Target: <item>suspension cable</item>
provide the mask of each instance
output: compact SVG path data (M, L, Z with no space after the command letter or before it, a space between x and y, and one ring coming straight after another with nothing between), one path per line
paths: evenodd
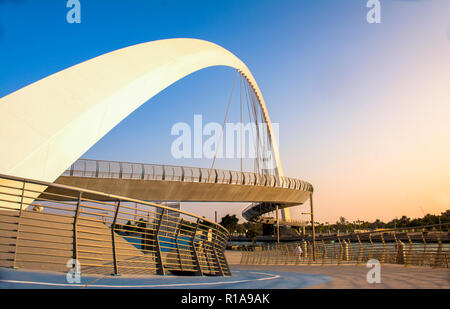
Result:
M257 110L258 109L258 105L257 100L253 91L251 91L250 94L250 96L252 104L252 110L255 122L256 128L256 140L258 148L257 159L258 160L259 160L261 151L259 150L262 150L261 144L261 140L259 126L259 122ZM262 168L264 168L264 162L261 163L263 163Z
M255 154L254 167L254 172L257 173L259 172L258 151L258 148L256 138L256 132L253 132L253 130L251 130L252 141L253 141ZM253 123L250 110L249 103L250 100L249 95L249 88L248 83L244 82L245 93L246 103L248 113L249 123Z
M242 173L243 169L243 146L243 129L242 112L242 80L243 78L241 74L240 76L240 170Z
M239 74L237 70L236 71L235 79L234 81L230 97L224 121L222 127L219 139L219 142L216 148L216 149L212 164L211 169L215 168L214 167L215 162L218 150L220 147L221 142L225 124L226 122L229 111L233 96L234 90L235 87L238 74Z

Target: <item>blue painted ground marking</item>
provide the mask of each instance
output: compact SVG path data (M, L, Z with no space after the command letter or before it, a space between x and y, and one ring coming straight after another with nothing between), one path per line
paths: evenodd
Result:
M159 289L163 288L176 289L274 289L295 289L329 282L333 278L320 275L273 271L232 270L233 276L227 277L219 277L175 276L164 276L140 277L124 275L119 277L109 276L82 276L80 284L70 284L66 282L66 274L37 271L32 271L17 269L0 268L0 288L4 289L37 288L69 288L73 289L88 288L150 288Z

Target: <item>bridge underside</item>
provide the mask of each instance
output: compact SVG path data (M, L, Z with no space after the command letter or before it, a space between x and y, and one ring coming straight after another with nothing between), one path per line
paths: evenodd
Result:
M216 183L209 183L151 180L100 178L65 176L60 176L54 183L83 188L91 190L143 200L152 201L207 202L249 202L256 203L261 202L278 204L282 207L292 206L302 204L309 198L309 192L305 191L274 187ZM47 193L56 193L64 195L64 189L55 187L51 187L46 190Z

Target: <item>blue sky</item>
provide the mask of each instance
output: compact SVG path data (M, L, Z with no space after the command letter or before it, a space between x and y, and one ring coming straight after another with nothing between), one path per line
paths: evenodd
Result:
M404 214L411 216L422 216L422 211L437 213L450 207L450 166L446 158L450 152L448 127L450 70L450 2L443 0L416 1L400 0L382 1L381 24L370 24L365 20L368 9L364 0L269 1L265 0L225 1L157 1L81 0L81 24L67 24L66 19L66 1L0 0L0 98L40 79L83 61L126 46L160 39L182 37L199 38L216 43L231 51L248 65L263 92L272 121L280 124L280 151L286 175L308 180L315 186L318 217L319 221L335 221L341 214L350 220L383 218L387 219ZM193 114L202 114L204 121L222 122L234 78L234 70L223 67L214 67L197 72L176 83L150 100L121 123L85 154L85 158L202 166L211 166L208 160L175 160L169 152L174 137L169 134L172 125L180 121L193 124ZM426 193L417 193L424 183L410 179L425 179L425 187L436 188ZM231 211L239 215L240 209L222 207L219 216ZM218 167L238 168L237 163L219 162ZM231 121L238 121L238 107L235 103ZM213 212L204 212L211 219Z

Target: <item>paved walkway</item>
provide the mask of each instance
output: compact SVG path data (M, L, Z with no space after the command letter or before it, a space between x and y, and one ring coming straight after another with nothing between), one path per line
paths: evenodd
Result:
M332 279L326 276L311 274L304 274L273 271L232 270L232 277L166 276L119 276L115 277L109 276L81 276L81 283L68 283L66 279L66 274L60 273L37 271L16 270L4 268L0 268L0 288L7 289L34 288L70 288L74 289L91 288L118 288L122 289L126 288L181 289L293 289L305 287L316 284L324 284Z
M385 264L381 266L381 283L368 284L366 277L367 273L370 269L364 265L360 266L352 265L301 266L267 265L262 266L258 265L230 265L232 268L250 271L278 271L302 274L312 274L330 276L332 280L323 284L311 285L305 288L315 288L348 289L371 289L375 288L382 289L450 289L450 269L437 269L426 267L421 267L397 265L389 265Z
M162 289L166 288L175 289L285 289L311 288L351 289L398 289L427 289L431 288L450 289L450 269L435 269L423 267L406 267L398 265L381 265L381 284L369 284L365 278L369 269L364 266L347 265L305 266L272 265L268 266L254 265L231 265L233 276L229 277L218 277L168 276L81 276L81 283L68 284L65 273L37 271L31 271L16 269L0 268L0 288L7 289L30 288L147 288Z

